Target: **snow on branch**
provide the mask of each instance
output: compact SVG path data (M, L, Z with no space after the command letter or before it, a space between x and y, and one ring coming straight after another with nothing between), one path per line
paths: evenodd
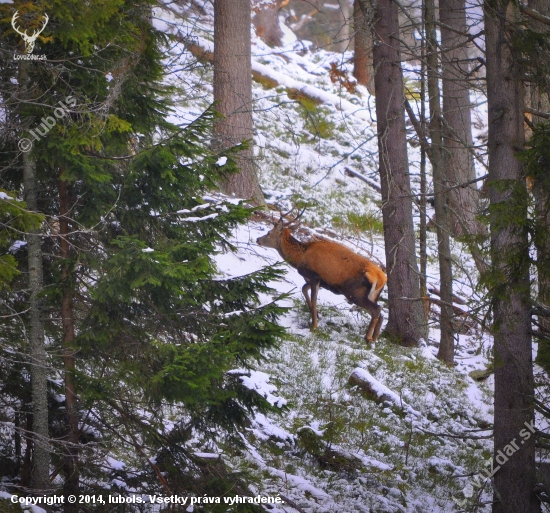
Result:
M358 387L369 396L380 402L385 401L393 403L397 406L417 417L421 416L420 412L415 410L402 400L400 396L378 381L367 371L357 366L353 371L348 380L349 383Z

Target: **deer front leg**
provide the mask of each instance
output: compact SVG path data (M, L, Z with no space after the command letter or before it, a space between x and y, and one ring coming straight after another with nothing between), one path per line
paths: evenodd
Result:
M311 285L309 281L306 281L305 285L302 288L302 292L306 301L306 303L311 314L312 307L311 304L311 301L309 296L309 292L311 288Z
M311 329L316 329L318 325L317 304L317 297L320 284L320 281L316 280L312 280L310 281L306 281L306 284L302 288L302 292L304 296L309 310L312 318ZM309 291L311 291L311 300L309 295Z

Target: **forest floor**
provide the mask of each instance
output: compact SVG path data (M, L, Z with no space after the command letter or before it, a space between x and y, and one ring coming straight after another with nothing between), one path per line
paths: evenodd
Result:
M383 512L438 513L463 510L462 501L478 504L477 512L490 511L490 496L481 473L492 456L492 418L493 412L492 339L484 324L487 307L472 258L460 242L451 242L454 265L453 292L459 298L455 306L466 313L456 319L456 366L451 369L436 359L439 336L437 304L430 304L429 336L425 347L404 349L381 336L376 346L366 344L364 334L370 318L340 297L322 289L319 296L320 327L314 332L309 331L310 316L300 291L304 280L286 263L286 280L272 284L276 292L291 294L283 303L290 309L280 320L288 331L278 348L266 352L262 361L251 362L252 369L242 381L265 396L278 410L268 415L257 415L243 438L244 450L211 442L193 441L190 448L204 456L220 455L230 470L244 473L253 483L250 494L282 498L283 503L266 506L273 513ZM377 262L385 263L380 194L377 190L378 164L374 99L360 85L352 92L330 78L333 63L351 78L351 53L337 54L311 48L307 41L298 41L284 25L284 47L272 49L253 37L253 63L277 83L254 83L254 146L262 188L274 213L307 204L301 237L316 235L336 240ZM183 89L173 121L189 121L199 116L212 101L212 69L208 63L198 64L182 42L177 42L167 56L167 65L193 70L171 81ZM257 217L236 230L232 241L238 251L216 255L220 276L239 276L281 260L276 251L258 246L254 241L272 227L268 219ZM174 13L156 11L156 25L210 50L212 45L212 16L178 18ZM435 233L428 232L428 287L438 290L437 243ZM414 193L419 191L419 148L409 144L410 175ZM475 137L482 137L486 129L484 105L481 98L475 110ZM387 292L383 291L380 302L387 320ZM350 380L352 375L370 383L365 388ZM370 184L349 175L347 168L367 178ZM415 89L414 74L409 75L406 86ZM414 220L418 228L419 212L415 209ZM479 162L478 176L486 173ZM301 86L308 94L298 94Z
M381 337L375 347L366 345L363 336L370 318L340 297L321 289L319 298L320 324L315 333L309 330L309 314L301 293L303 279L289 265L285 281L272 284L278 292L290 292L289 311L281 320L289 334L278 348L266 353L245 382L281 408L278 414L258 415L244 440L246 451L235 451L228 447L197 445L197 450L223 454L231 469L248 473L256 482L253 493L282 497L286 504L273 506L272 512L446 512L460 509L456 501L490 501L489 494L480 494L474 480L485 467L492 452L491 436L493 380L490 371L492 340L482 321L486 307L473 262L463 245L453 241L454 275L453 290L465 315L456 319L456 367L451 369L435 359L439 338L437 305L431 304L428 345L419 349L402 348ZM385 262L377 167L378 163L374 101L364 87L349 91L339 81L331 82L330 71L335 66L351 78L351 54L337 54L310 48L308 41L298 41L285 26L284 47L272 49L253 37L253 66L278 84L254 82L254 146L263 190L274 213L306 203L303 238L314 235L332 238L379 263ZM254 241L272 227L268 220L257 218L235 232L236 253L218 254L217 263L223 275L242 275L281 259L275 250L259 247ZM178 108L179 117L192 120L212 101L212 69L204 63L187 80L187 93ZM203 17L178 28L180 35L191 36L203 49L212 50L211 19ZM428 282L430 288L439 288L435 232L428 234ZM408 147L413 191L419 191L419 149ZM377 393L369 393L349 381L351 374L363 376ZM476 111L476 136L485 132L483 103ZM175 45L173 59L195 59L182 45ZM347 168L366 177L370 184L349 175ZM387 320L386 292L380 299ZM407 84L414 91L413 74ZM417 227L419 211L414 212Z

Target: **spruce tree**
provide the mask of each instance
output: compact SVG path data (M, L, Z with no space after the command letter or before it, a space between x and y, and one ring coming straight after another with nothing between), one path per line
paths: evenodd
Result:
M534 423L534 383L532 359L528 224L528 199L525 181L525 170L517 154L524 144L524 92L517 51L511 43L510 35L518 28L515 7L509 0L484 2L484 16L487 57L488 141L489 175L489 215L491 239L491 268L485 279L490 291L493 315L495 386L494 413L494 456L497 462L503 450L525 426ZM540 512L540 503L533 491L536 482L535 453L535 437L526 441L508 462L495 474L493 513Z
M275 322L282 310L274 301L260 306L260 295L274 294L267 283L282 274L277 268L269 268L240 277L225 279L217 274L213 256L219 251L231 249L229 239L232 229L250 215L251 210L239 203L226 202L211 193L220 179L216 155L208 148L215 115L210 109L188 126L178 126L167 120L172 113L171 100L178 91L164 85L163 55L168 40L149 21L154 2L146 0L92 1L84 4L70 0L61 4L45 2L29 7L29 15L46 11L50 21L34 51L45 54L48 60L30 62L31 94L6 103L13 136L2 141L1 151L10 159L1 185L12 190L21 189L21 158L16 141L28 130L38 126L39 134L30 153L35 164L38 187L37 205L45 220L41 234L44 272L44 313L51 367L50 431L55 447L51 472L63 475L65 495L102 488L116 472L108 469L108 457L125 454L128 470L123 478L144 493L153 491L221 494L240 482L221 464L208 465L194 456L185 443L193 440L238 440L237 432L247 424L253 409L267 410L268 402L243 386L233 367L248 367L251 358L261 358L261 350L274 344L284 331ZM2 93L5 99L18 69L17 60L2 63ZM3 4L2 18L10 52L18 43L18 36L7 29L14 7ZM6 295L28 323L24 298ZM235 170L235 148L222 152L229 160L223 171ZM21 349L15 329L10 331L10 344ZM16 5L24 16L25 5Z

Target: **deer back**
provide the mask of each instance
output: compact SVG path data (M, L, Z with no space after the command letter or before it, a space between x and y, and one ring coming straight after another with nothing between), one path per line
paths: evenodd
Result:
M322 287L334 293L345 295L349 297L357 294L359 290L365 289L371 300L375 301L387 280L385 273L375 264L367 258L357 254L350 249L338 243L324 239L319 239L308 242L301 242L293 237L290 230L286 228L283 222L279 221L270 232L257 240L259 245L276 249L284 260L297 269L300 274L309 280L320 279ZM375 284L375 294L370 296L371 286Z
M301 265L319 276L324 283L323 287L347 296L351 295L354 290L366 287L370 290L373 283L377 291L376 298L387 280L385 273L375 264L367 258L357 254L350 249L333 241L320 240L311 242L304 253Z

